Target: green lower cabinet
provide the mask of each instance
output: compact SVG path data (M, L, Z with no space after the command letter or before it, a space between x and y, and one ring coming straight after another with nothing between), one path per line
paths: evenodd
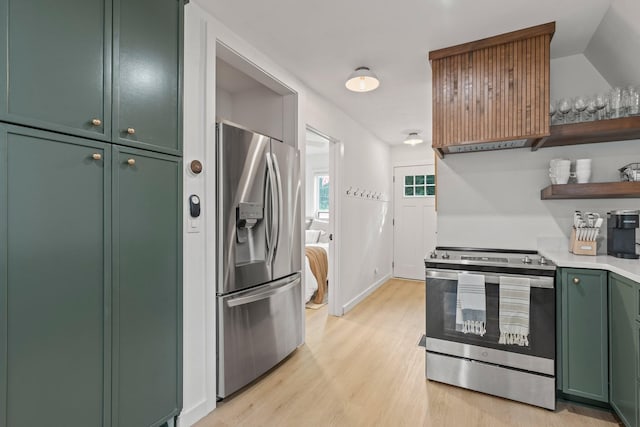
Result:
M107 308L110 303L110 229L106 215L110 208L110 148L103 144L66 136L0 124L0 289L0 427L26 427L60 425L71 427L108 426L110 414L106 410L110 397L110 320Z
M599 270L573 269L565 268L560 271L561 289L560 316L562 343L561 360L562 390L564 394L601 402L608 402L609 396L608 362L607 272Z
M181 159L123 147L114 147L113 174L113 219L114 349L113 366L114 378L113 427L157 426L179 413L181 406L181 328L182 303L181 298L181 236L182 232L181 211Z
M609 313L610 321L610 403L626 426L636 426L638 406L637 386L638 342L636 318L637 303L636 298L639 284L612 273L609 277L610 307Z

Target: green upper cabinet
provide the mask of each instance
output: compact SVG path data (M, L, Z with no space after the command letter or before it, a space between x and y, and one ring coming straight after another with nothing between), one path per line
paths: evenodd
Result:
M566 394L608 403L608 331L607 272L599 270L573 269L564 268L561 272L561 322L562 350L561 354L562 370L562 391Z
M639 284L613 273L609 275L610 309L610 386L611 404L626 426L638 426L637 413L637 373L636 368L638 361L638 326L636 320L638 303L637 301Z
M106 218L110 205L110 150L104 144L56 134L0 124L0 281L0 427L26 427L60 425L78 427L109 425L109 414L106 410L110 397L110 321L108 307L110 296L110 228Z
M0 120L95 139L109 140L111 129L111 0L0 0Z
M114 0L114 52L113 139L115 143L172 154L181 154L181 88L182 26L182 0Z
M113 176L113 231L114 347L113 366L114 376L113 427L155 426L172 416L176 416L181 408L181 358L182 344L180 339L182 311L181 288L182 279L181 262L181 162L179 158L123 147L114 147Z

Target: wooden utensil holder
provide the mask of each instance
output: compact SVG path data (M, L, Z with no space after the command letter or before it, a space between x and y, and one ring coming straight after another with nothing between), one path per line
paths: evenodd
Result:
M597 244L595 240L591 241L577 240L576 236L576 232L575 228L572 228L569 249L570 252L577 255L585 255L596 256Z

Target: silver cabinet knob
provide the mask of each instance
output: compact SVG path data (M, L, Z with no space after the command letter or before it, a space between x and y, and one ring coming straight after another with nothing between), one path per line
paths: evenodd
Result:
M580 279L578 277L574 277L573 279L573 283L577 285L578 284L580 283Z
M102 155L99 153L95 153L91 155L92 159L97 161L102 159Z
M134 128L130 127L128 128L127 128L126 132L130 135L134 135L136 132Z
M136 160L132 158L129 158L126 163L131 166L134 166L136 164Z
M91 124L94 126L100 126L102 125L102 121L100 119L96 118L95 118L91 120Z

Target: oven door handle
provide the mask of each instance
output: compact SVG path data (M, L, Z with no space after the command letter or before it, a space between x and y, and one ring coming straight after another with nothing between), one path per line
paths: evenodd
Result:
M426 278L452 280L458 281L458 273L478 274L485 276L485 283L494 284L499 284L499 280L500 276L507 277L522 278L526 278L530 279L530 286L536 288L554 289L555 278L548 276L533 276L527 275L505 274L485 272L456 270L432 269L426 269Z

